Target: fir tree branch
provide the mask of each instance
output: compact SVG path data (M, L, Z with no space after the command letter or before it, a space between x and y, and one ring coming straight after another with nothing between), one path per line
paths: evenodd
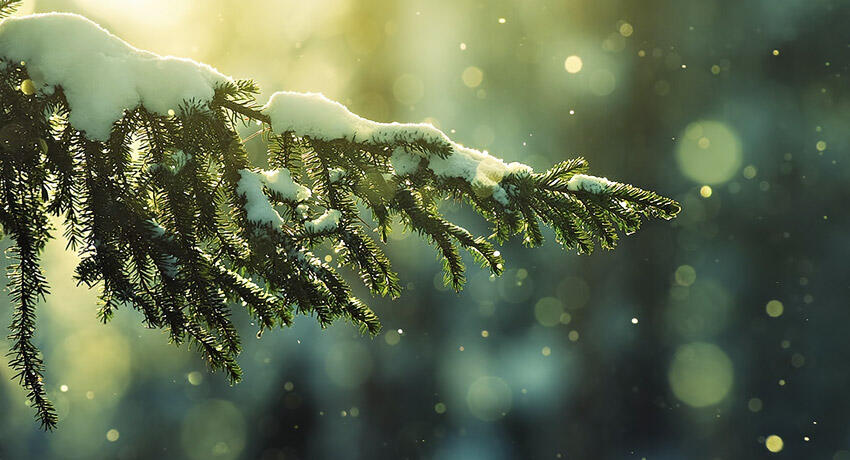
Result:
M132 107L121 106L115 119L73 118L91 102L86 94L64 90L77 83L70 79L37 88L21 59L0 53L0 223L15 243L16 263L8 274L13 304L11 364L45 428L53 429L57 417L44 389L42 359L34 344L36 305L48 292L37 258L48 238L49 215L63 220L69 248L82 256L75 275L80 283L101 288L99 319L107 323L122 306L140 310L145 326L166 329L172 342L194 344L211 369L222 369L234 384L243 375L236 360L242 343L230 316L240 303L258 323L260 331L291 325L296 314L313 315L323 328L338 320L350 321L364 333L377 334L381 326L375 313L357 297L339 271L314 253L333 248L338 266L353 270L374 295L399 297L402 285L382 247L395 223L430 240L443 262L446 284L460 291L466 276L460 250L468 251L483 268L500 275L506 263L494 246L518 234L528 247L544 244L543 226L551 228L558 244L581 253L616 247L620 235L634 233L646 218L673 219L680 205L651 191L589 175L585 159L568 160L542 172L459 145L430 125L379 123L352 114L345 107L316 94L276 93L264 107L256 105L257 87L251 80L232 80L190 62L186 75L201 75L210 97L175 101L168 113L163 105L132 92L151 90L147 80L120 87L130 93L106 101L146 100ZM448 198L467 204L492 226L491 237L477 236L446 219L438 204ZM251 121L260 123L268 149L269 171L252 166L236 128ZM66 51L104 66L115 66L116 58L101 62L101 54L70 48ZM92 33L101 33L79 17L59 17ZM25 31L41 24L36 17L11 24ZM0 15L9 14L17 2L0 2ZM114 48L127 45L108 35ZM36 72L49 81L49 67ZM6 20L0 24L0 35L8 33Z
M221 107L252 120L260 121L267 124L271 124L271 120L269 116L261 112L253 107L240 104L232 100L222 98L214 101L214 105L220 105Z
M37 176L20 173L17 178L17 184L10 184L8 180L2 181L8 212L3 213L3 223L10 236L15 242L11 252L18 263L9 266L8 273L10 298L15 305L8 338L12 343L9 354L11 358L10 365L15 372L14 377L27 392L27 399L36 409L36 418L43 428L50 430L55 428L58 418L52 404L47 398L43 377L44 367L40 352L33 343L36 327L36 304L48 294L47 284L40 268L38 255L49 237L47 230L49 224L39 202L39 196L34 196L32 182ZM10 178L4 174L4 179Z
M23 0L0 0L0 19L10 16L16 11L22 1Z

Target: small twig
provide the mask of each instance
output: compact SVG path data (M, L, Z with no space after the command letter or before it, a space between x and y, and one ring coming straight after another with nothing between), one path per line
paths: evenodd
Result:
M245 138L241 140L241 144L245 144L258 135L266 131L267 129L263 128L265 129L261 129Z
M259 111L251 108L243 106L230 100L225 99L221 101L221 106L232 111L256 120L262 121L264 123L271 125L271 118Z

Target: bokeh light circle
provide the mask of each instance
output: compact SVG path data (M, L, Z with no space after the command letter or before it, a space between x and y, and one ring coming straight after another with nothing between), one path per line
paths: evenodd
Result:
M465 69L462 73L461 77L464 85L470 88L474 88L479 86L483 80L483 73L481 69L474 66L470 66Z
M695 407L704 407L716 404L722 401L728 394L733 382L733 368L732 363L727 354L714 344L702 342L695 342L678 347L669 369L668 377L671 388L675 396L686 404Z
M583 65L583 61L579 56L575 55L570 55L572 56L567 57L564 64L565 70L569 73L573 74L577 73L582 70Z
M713 185L726 182L736 174L742 164L742 147L738 136L731 127L722 122L707 120L701 120L692 123L687 126L678 141L676 149L676 158L680 169L684 175L698 183Z
M564 314L564 307L559 299L552 297L543 297L535 304L534 313L536 320L542 325L548 327L552 327L560 324L562 315Z
M782 302L774 299L768 302L765 307L766 312L769 316L774 318L782 315L784 311L784 306Z
M495 421L500 419L511 410L512 398L510 386L502 379L494 376L485 376L478 379L470 385L467 395L467 402L470 412L477 418L484 421Z
M692 266L688 265L682 265L677 268L674 275L677 284L683 286L691 286L695 282L696 278L696 274L695 270Z
M766 448L771 452L776 453L780 452L784 446L784 442L780 436L776 435L771 435L766 438L765 444Z

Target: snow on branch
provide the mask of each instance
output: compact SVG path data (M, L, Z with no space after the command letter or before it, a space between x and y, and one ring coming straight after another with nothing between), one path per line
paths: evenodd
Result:
M238 194L244 197L246 201L245 208L248 220L257 224L264 225L277 229L284 221L276 210L263 190L264 186L270 191L271 195L283 201L298 202L307 200L311 195L310 189L293 181L290 172L285 167L277 170L254 172L248 169L241 169L237 190Z
M142 104L148 110L165 116L171 110L176 111L184 101L209 102L213 97L216 86L232 80L212 67L186 58L164 57L134 47L83 16L67 13L45 13L5 19L0 25L0 55L10 60L25 62L35 89L50 95L56 86L62 87L71 110L70 124L93 140L106 141L112 126L125 112Z
M305 223L305 226L310 233L319 233L328 232L338 228L342 214L339 210L329 209L319 217Z
M443 132L428 123L382 123L366 119L351 112L347 107L318 93L275 92L261 111L269 116L272 129L279 134L291 132L297 135L326 140L345 139L353 142L383 145L413 144L418 142L447 146L448 155L427 155L429 169L440 177L463 179L471 185L488 191L507 206L507 196L499 184L507 174L530 174L533 170L529 166L516 162L508 163L485 152L465 147L453 141ZM394 153L393 164L400 174L414 172L419 163L420 153L399 149Z
M570 178L567 184L567 189L574 192L579 191L583 191L596 194L602 194L615 184L604 177L591 176L583 174L576 174Z

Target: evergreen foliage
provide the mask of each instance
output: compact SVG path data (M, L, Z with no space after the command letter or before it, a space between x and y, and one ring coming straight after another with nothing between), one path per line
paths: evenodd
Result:
M120 307L129 306L141 312L146 327L166 329L175 344L189 343L197 348L212 369L222 369L233 383L243 375L236 360L241 342L230 316L233 305L242 304L263 330L290 325L297 314L313 315L323 327L340 318L355 324L365 333L376 334L381 329L377 316L352 291L337 269L310 252L323 245L336 251L339 265L354 269L373 294L399 297L402 285L377 240L384 244L394 222L430 241L442 257L446 283L458 291L466 280L460 250L469 251L480 265L498 276L505 262L490 240L500 243L519 233L528 247L543 243L542 225L549 226L563 247L587 254L597 245L608 250L616 245L619 233L634 233L644 217L674 218L680 207L674 201L624 183L611 183L598 192L569 186L571 177L587 172L588 162L580 158L563 162L542 173L521 172L505 176L500 183L510 197L507 205L460 179L440 177L427 168L428 155L447 156L452 145L426 140L383 143L317 139L291 132L277 134L268 129L271 121L254 103L259 89L249 79L218 85L211 103L184 102L172 116L162 116L138 105L114 124L108 142L92 141L68 123L69 108L61 88L49 95L32 91L26 64L2 60L0 78L0 225L14 243L8 280L14 308L11 331L10 363L44 427L52 430L58 418L47 397L40 354L34 344L36 307L48 289L39 264L39 253L51 236L49 215L63 220L68 246L82 257L75 276L80 283L101 289L98 319L107 323ZM287 168L293 179L313 191L309 198L295 201L267 187L264 194L284 220L278 227L247 219L247 196L238 190L245 170L255 171L236 129L241 123L263 124L270 169ZM437 205L446 198L469 204L493 226L492 238L479 237L444 218ZM395 172L389 158L398 147L423 154L418 167L403 174ZM328 210L339 210L338 225L309 225ZM0 1L0 16L9 15L16 1ZM364 217L363 208L371 213L372 223Z

